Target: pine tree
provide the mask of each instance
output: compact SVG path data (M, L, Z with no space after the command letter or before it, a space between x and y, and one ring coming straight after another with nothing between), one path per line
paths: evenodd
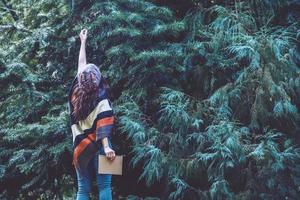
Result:
M1 199L8 198L14 199L18 198L33 199L39 198L53 199L54 195L61 200L65 188L71 188L68 184L74 171L71 167L71 155L72 143L70 139L70 135L66 97L67 87L74 71L74 65L72 61L76 55L74 39L70 36L76 34L69 28L72 20L69 16L69 9L67 5L53 1L35 1L19 3L19 1L2 1L3 6L8 10L2 13L1 24L1 50L1 72L0 76L1 92L1 149L0 153L1 167Z
M116 177L119 192L131 191L127 199L149 196L164 199L295 199L299 196L300 172L297 166L300 162L299 135L299 110L300 106L299 75L299 25L297 15L287 11L291 6L291 2L262 0L246 1L188 1L188 6L183 7L176 1L115 0L58 2L49 0L26 2L13 0L0 2L4 9L0 21L1 38L0 67L1 102L0 171L1 199L26 199L30 198L53 199L73 198L76 185L75 172L71 164L72 145L67 106L67 91L76 72L79 45L77 34L83 26L89 29L88 50L88 60L98 65L101 71L108 79L114 95L113 103L116 114L116 135L113 139L119 153L127 153L130 159L126 164L125 174L133 174L132 180L137 182L133 186L121 177ZM141 190L135 191L138 186Z

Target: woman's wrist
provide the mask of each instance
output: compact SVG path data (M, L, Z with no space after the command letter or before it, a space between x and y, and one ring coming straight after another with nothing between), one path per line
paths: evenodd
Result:
M105 137L103 139L102 137L102 142L103 148L105 148L109 147L109 144L108 139L109 138Z

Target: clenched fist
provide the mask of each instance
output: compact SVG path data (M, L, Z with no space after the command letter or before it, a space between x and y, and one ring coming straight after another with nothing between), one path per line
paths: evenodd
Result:
M85 42L87 38L87 29L82 29L79 36L80 36L80 38L81 42Z
M115 158L115 151L109 147L105 147L104 150L105 153L107 158L111 160L114 160Z

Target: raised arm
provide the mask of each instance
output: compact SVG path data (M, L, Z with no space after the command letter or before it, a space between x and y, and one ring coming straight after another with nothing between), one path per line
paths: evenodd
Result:
M85 69L87 63L86 58L86 45L87 33L87 29L82 29L80 33L80 37L81 43L79 55L78 64L78 69L77 74L84 70L84 67Z

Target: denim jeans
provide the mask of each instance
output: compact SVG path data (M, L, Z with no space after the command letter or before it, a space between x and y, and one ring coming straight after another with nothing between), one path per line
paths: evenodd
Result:
M87 173L82 177L80 176L78 171L76 169L77 179L78 185L77 196L76 200L88 200L89 198L89 194L91 191L93 176L96 176L96 181L97 183L99 200L112 200L112 196L111 183L112 175L110 174L99 174L98 171L98 155L100 154L105 155L105 153L102 145L101 143L99 150L93 159L90 160L87 167ZM109 146L112 148L112 145L110 139L108 139Z

